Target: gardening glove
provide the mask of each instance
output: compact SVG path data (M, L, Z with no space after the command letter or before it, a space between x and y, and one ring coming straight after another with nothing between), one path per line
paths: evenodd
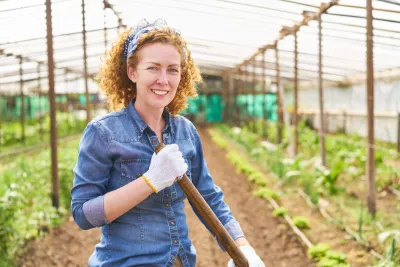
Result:
M243 253L246 257L248 261L249 267L265 267L264 263L262 261L255 251L251 246L240 246L239 248ZM228 267L234 267L236 266L233 261L232 258L228 263Z
M152 189L156 193L167 187L172 185L177 178L182 176L186 172L188 167L184 160L177 144L170 144L172 145L167 145L157 154L153 154L150 165L149 170L145 173L142 176Z

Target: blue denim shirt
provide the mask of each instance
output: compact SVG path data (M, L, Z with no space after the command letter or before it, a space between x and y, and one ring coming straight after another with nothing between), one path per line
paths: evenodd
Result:
M104 195L135 180L148 170L154 149L158 142L157 136L146 124L133 107L134 99L128 107L95 119L88 124L83 134L79 147L78 161L74 169L74 184L71 192L72 198L72 210L75 221L83 230L101 226L101 241L97 244L93 253L89 259L89 266L172 266L178 255L184 266L195 266L196 260L196 251L188 235L188 229L183 201L186 197L181 188L176 184L166 188L158 193L154 193L123 215L111 222L107 221L104 212ZM188 165L187 175L208 203L227 230L234 239L244 236L239 224L233 217L229 208L224 201L223 193L219 187L214 184L203 155L202 145L197 131L192 123L182 116L172 116L165 110L163 114L166 121L166 126L162 133L164 144L177 143L185 161Z

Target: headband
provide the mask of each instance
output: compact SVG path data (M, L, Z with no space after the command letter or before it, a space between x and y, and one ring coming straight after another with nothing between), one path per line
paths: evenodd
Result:
M151 23L144 19L142 19L129 35L127 39L125 40L124 45L123 56L125 60L127 60L129 56L135 52L137 48L137 43L140 38L143 34L150 32L148 31L158 30L164 28L168 28L167 23L163 20L159 19ZM180 32L176 30L171 28L173 32L179 35L180 35Z

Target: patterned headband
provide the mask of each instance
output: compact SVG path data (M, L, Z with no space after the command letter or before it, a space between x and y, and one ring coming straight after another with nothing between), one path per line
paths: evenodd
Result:
M123 54L124 59L127 60L129 56L135 52L137 48L137 43L141 36L146 33L153 30L158 30L164 28L168 28L167 23L163 20L159 19L151 23L144 19L142 19L129 35L127 39L125 40ZM176 34L180 35L180 32L174 29L172 29ZM185 57L186 59L186 54Z

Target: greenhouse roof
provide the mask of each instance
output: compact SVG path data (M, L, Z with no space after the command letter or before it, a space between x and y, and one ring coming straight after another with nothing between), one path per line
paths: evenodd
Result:
M143 18L148 20L163 19L171 26L179 30L188 42L192 55L203 73L216 74L221 75L223 71L230 70L255 54L261 48L274 45L277 39L280 55L281 75L283 79L293 79L294 59L294 35L280 36L283 25L289 28L299 24L304 18L304 11L318 12L324 1L316 0L297 1L293 0L246 1L232 0L172 0L168 1L156 0L151 1L129 0L92 0L85 3L88 74L93 77L100 67L105 48L109 49L119 30L124 27L133 25ZM43 0L0 0L0 27L2 31L0 38L0 92L8 92L21 82L20 61L22 67L24 87L30 89L37 87L39 75L40 83L47 88L47 75L46 7ZM323 38L323 79L333 81L339 81L348 77L365 73L366 69L366 12L364 0L342 0L330 8L322 16ZM56 85L69 80L81 79L84 72L82 30L82 0L52 0L52 7ZM398 60L393 60L400 57L400 2L396 0L374 0L374 62L375 70L386 71L399 68ZM313 20L298 30L299 80L315 80L318 76L318 22ZM267 75L275 75L274 63L275 59L274 49L266 50Z

